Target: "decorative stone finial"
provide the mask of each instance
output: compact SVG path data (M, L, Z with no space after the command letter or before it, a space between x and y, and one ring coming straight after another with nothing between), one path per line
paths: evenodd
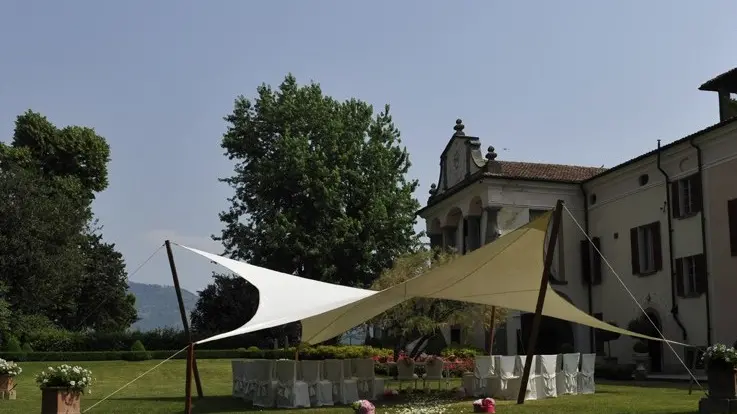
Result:
M436 184L432 183L430 187L429 194L433 195L437 192L437 188Z
M485 158L490 161L494 161L496 159L497 155L493 146L489 146Z
M456 124L453 129L457 132L454 133L455 136L465 136L464 130L465 126L463 124L461 119L460 118L456 120Z

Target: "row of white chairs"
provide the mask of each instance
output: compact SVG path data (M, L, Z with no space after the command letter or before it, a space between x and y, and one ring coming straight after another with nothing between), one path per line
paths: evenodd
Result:
M254 406L268 408L274 407L285 408L331 406L335 404L349 404L360 399L374 399L384 394L384 380L375 376L375 362L371 359L321 360L307 360L301 361L256 359L258 360L232 360L233 380L233 396L252 402Z
M423 384L423 388L427 389L429 382L437 382L439 390L443 384L448 388L450 379L448 374L446 373L443 361L439 359L430 359L423 364L425 372L421 379ZM397 379L399 383L399 387L400 391L404 382L414 382L414 387L417 388L417 382L421 378L415 372L417 363L412 359L401 360L396 363L397 371Z
M535 355L531 367L530 375L526 391L526 400L534 400L548 398L554 398L560 395L591 394L595 393L595 383L594 379L596 354L569 353L554 355ZM489 396L499 399L516 399L520 388L526 356L480 356L475 358L475 367L473 376L466 376L463 380L463 385L467 392L476 396Z

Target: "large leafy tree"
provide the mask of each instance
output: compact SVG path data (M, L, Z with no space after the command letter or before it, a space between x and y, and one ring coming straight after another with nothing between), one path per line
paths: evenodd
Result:
M59 129L43 116L30 110L17 117L13 137L9 145L0 143L0 254L0 271L7 285L7 301L12 311L20 316L44 316L59 326L71 329L125 329L135 317L135 309L132 296L127 295L126 276L121 254L88 229L93 222L91 205L96 193L105 189L108 184L107 164L110 158L110 150L106 141L91 128L72 126ZM81 316L85 312L98 314ZM90 307L94 301L97 308Z
M456 325L467 331L480 325L489 330L491 323L491 309L482 305L455 301L424 298L416 298L403 302L375 318L371 322L394 341L395 354L417 338L415 349L408 349L411 356L415 356L432 337L438 334L441 328ZM385 270L371 287L376 290L383 290L399 284L428 272L435 267L447 264L454 259L453 255L436 251L420 250L398 258L392 267ZM504 321L506 313L505 309L498 309L494 316L495 327Z
M80 283L80 288L77 300L75 324L92 328L98 331L123 331L137 321L137 314L134 295L128 291L128 285L127 274L122 254L117 251L114 244L104 242L102 236L94 231L88 231L81 249L85 266Z
M75 182L61 178L49 180L32 170L6 164L0 171L0 271L7 288L6 300L14 311L26 314L41 313L62 324L70 319L75 312L76 293L79 288L79 276L83 270L79 246L82 241L81 233L85 227L87 213L76 196Z
M241 96L236 99L233 112L225 118L229 125L221 144L228 157L236 162L234 176L222 180L232 187L236 193L229 200L232 206L219 216L226 227L216 239L222 241L229 256L271 269L314 279L356 286L369 286L382 270L391 266L395 258L416 248L419 240L413 229L418 202L412 197L418 182L405 178L410 165L407 150L401 146L400 135L392 120L388 105L376 116L371 105L355 99L340 101L325 95L318 84L301 85L289 74L277 89L264 85L257 88L257 96L253 101Z

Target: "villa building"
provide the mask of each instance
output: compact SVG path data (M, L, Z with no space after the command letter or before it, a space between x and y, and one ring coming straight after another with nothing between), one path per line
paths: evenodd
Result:
M718 92L720 122L609 169L500 160L492 146L484 154L479 138L466 135L462 120L456 120L455 131L442 153L438 183L432 185L427 205L417 213L425 220L431 245L452 248L463 255L526 223L553 207L561 198L572 215L564 213L553 266L551 286L565 298L588 314L623 327L642 313L621 284L624 283L662 331L666 338L699 346L720 342L730 344L737 340L737 326L732 319L737 309L737 110L733 97L737 94L737 69L733 69L702 85L701 90ZM604 354L605 348L592 329L549 318L542 326L541 337L546 338L536 352L556 354L565 343L579 351ZM523 353L533 314L512 313L497 331L494 343L495 353ZM679 372L680 364L668 347L656 342L648 344L652 371ZM459 327L443 332L448 341L484 347L488 345L488 333L479 329L464 339ZM610 342L611 356L624 363L632 360L634 340L624 337ZM693 350L674 348L689 365L696 360ZM601 252L601 256L592 247L585 234Z

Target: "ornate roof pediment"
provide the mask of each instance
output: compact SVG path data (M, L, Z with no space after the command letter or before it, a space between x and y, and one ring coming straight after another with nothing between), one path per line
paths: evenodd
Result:
M464 126L461 119L457 119L454 128L455 131L441 155L440 168L440 175L438 183L432 191L432 195L438 195L452 188L485 166L486 162L480 148L480 143L479 138L465 135L464 131Z

